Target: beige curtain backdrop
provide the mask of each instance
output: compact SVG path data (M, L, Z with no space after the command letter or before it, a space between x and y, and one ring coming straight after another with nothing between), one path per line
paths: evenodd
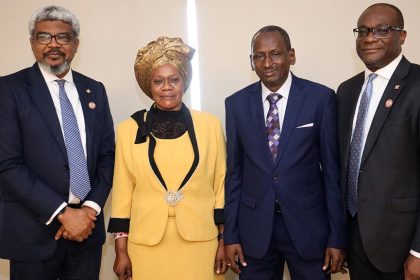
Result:
M297 62L292 70L296 75L328 85L334 89L344 80L363 70L363 65L359 60L355 52L352 30L356 25L357 18L364 9L376 1L364 0L343 1L331 0L314 1L308 0L263 0L259 1L241 0L196 0L197 10L198 38L200 73L201 104L202 110L215 114L224 121L224 99L237 90L257 80L249 65L250 40L253 34L262 26L272 24L281 26L289 32L293 46L296 50ZM51 4L61 5L73 11L79 19L81 24L80 47L72 66L76 70L103 82L107 89L115 124L129 117L131 113L150 106L151 102L138 88L133 72L133 63L138 48L161 35L182 37L188 43L186 9L187 0L127 0L123 1L99 0L82 1L44 0L0 0L0 34L2 46L0 53L0 77L32 65L34 61L29 42L27 23L30 16L39 7ZM420 53L418 49L420 43L418 11L420 7L417 0L399 0L390 2L401 9L405 17L408 36L402 51L410 61L420 63ZM115 279L112 269L114 257L113 239L109 236L104 246L101 273L101 280ZM0 260L0 280L9 279L9 269L7 260ZM337 275L332 279L339 280L349 279L345 276ZM188 105L192 93L187 93L184 99ZM236 279L232 274L228 274L228 280ZM105 210L105 215L109 217L109 206Z

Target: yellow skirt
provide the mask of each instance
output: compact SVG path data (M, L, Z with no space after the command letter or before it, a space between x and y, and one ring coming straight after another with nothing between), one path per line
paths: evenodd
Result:
M169 217L166 229L162 241L156 245L150 246L135 244L128 240L128 251L132 265L133 280L217 280L225 280L224 275L217 275L214 271L214 263L218 242L216 239L208 241L194 242L184 240L179 234L177 230L175 217Z

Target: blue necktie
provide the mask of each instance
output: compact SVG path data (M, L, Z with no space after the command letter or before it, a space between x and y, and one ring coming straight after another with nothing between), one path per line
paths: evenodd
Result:
M65 80L56 80L59 86L59 99L60 103L63 127L65 143L69 165L70 175L70 191L81 200L83 201L91 189L87 166L87 162L84 153L77 121L73 108L68 98L64 88Z
M266 123L269 147L274 161L275 161L277 155L280 135L280 131L279 114L278 109L276 103L281 97L281 95L277 93L272 93L267 96L267 100L269 101L270 105L269 110L267 116Z
M362 95L360 102L355 126L350 146L348 166L347 184L348 188L347 191L347 208L351 216L354 217L357 211L357 187L361 161L363 141L364 132L366 116L368 111L370 101L372 93L373 81L378 75L372 72L368 77L368 81L365 89Z

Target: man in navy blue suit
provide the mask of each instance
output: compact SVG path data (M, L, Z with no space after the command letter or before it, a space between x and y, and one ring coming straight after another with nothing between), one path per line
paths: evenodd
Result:
M240 280L249 280L282 279L284 263L287 262L292 280L304 280L330 279L329 274L340 271L343 263L346 242L345 229L345 217L340 190L340 173L338 152L337 115L337 105L334 91L322 85L294 76L289 69L295 62L295 51L291 46L289 37L286 31L276 26L266 26L259 30L252 39L251 66L261 80L246 87L226 99L226 120L228 167L226 181L224 240L228 263L231 269L240 274Z
M37 11L29 21L30 41L33 53L37 61L33 66L4 77L0 77L0 258L10 259L10 275L13 280L99 279L102 245L105 240L103 209L111 187L114 161L114 134L112 118L104 86L100 83L72 70L70 66L78 47L80 26L77 18L68 10L55 6L48 6Z

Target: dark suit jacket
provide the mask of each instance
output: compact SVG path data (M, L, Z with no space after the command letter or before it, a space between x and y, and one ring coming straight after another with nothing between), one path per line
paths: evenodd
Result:
M410 249L420 252L420 223L419 219L420 197L420 65L411 64L404 56L391 78L384 92L373 119L366 141L361 163L358 186L358 219L363 246L372 264L381 271L390 272L401 270L404 262L409 253ZM346 184L349 148L351 137L353 118L358 99L364 80L364 71L341 84L338 90L340 150L342 157L342 188L346 193ZM385 106L386 100L392 100L393 104L390 108Z
M53 237L61 224L57 221L47 226L45 224L61 204L68 201L69 189L69 172L65 144L56 111L48 88L37 64L31 67L0 79L0 257L20 261L38 261L47 259L52 255L57 244ZM114 158L114 133L112 119L104 86L100 83L73 71L73 76L82 105L86 127L88 167L92 189L85 200L92 200L103 208L110 190L112 181ZM102 212L97 218L96 226L92 234L84 244L99 247L105 240L104 221ZM93 101L97 106L93 110L87 105Z
M321 85L293 76L280 141L276 162L273 161L268 145L264 117L260 82L255 83L237 92L226 99L226 122L228 163L225 190L225 221L224 240L226 244L240 243L247 255L257 258L264 256L270 243L273 229L275 199L279 199L283 212L283 217L295 247L301 256L308 259L322 258L326 247L345 248L345 220L339 185L340 172L338 155L337 114L336 98L333 90ZM298 128L312 122L313 126Z

